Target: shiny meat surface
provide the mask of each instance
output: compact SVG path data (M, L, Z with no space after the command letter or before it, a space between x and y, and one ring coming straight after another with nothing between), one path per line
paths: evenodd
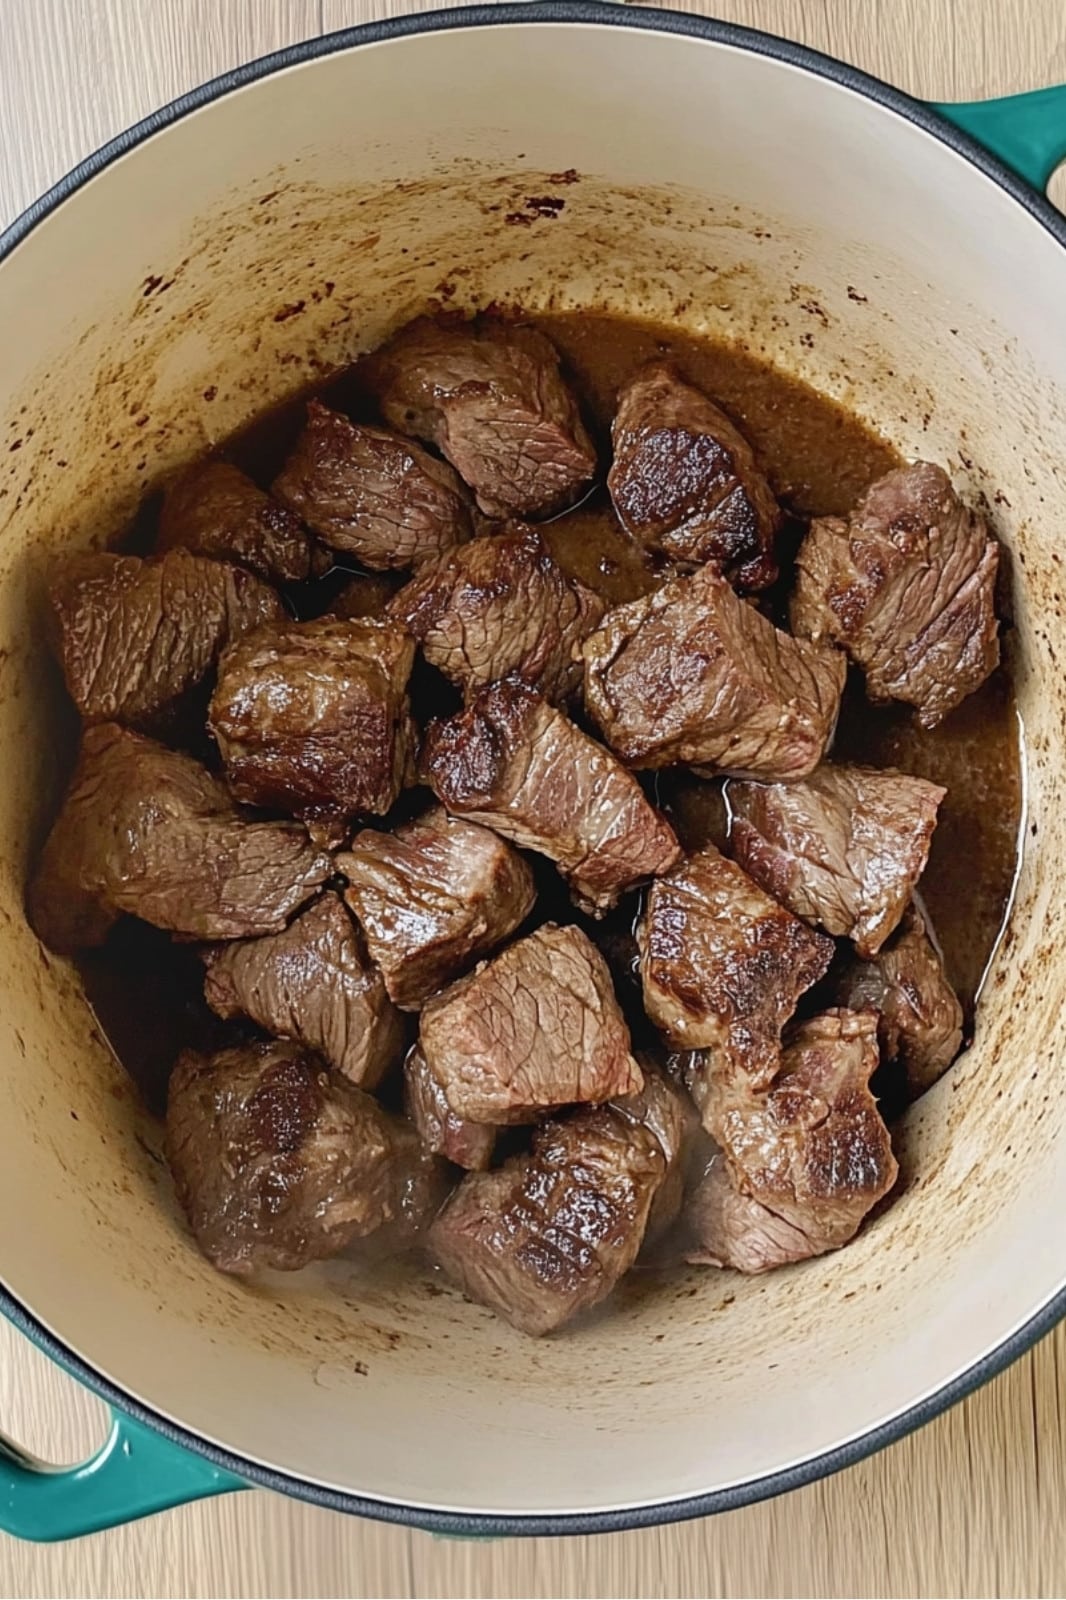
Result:
M351 555L371 569L410 568L471 536L470 501L454 469L410 441L380 428L354 424L345 416L313 400L308 405L306 426L273 486L273 493L335 550Z
M405 1025L387 995L381 973L367 955L362 938L340 898L330 891L300 912L282 932L250 940L236 940L206 949L204 996L211 1008L223 1019L243 1014L273 1036L293 1039L319 1052L330 1066L357 1085L372 1090L400 1058L405 1042Z
M865 672L867 693L874 701L901 700L915 706L921 725L931 728L989 676L999 661L999 637L994 605L999 550L982 517L962 504L942 468L922 462L889 473L867 490L848 519L826 518L815 520L799 552L790 620L796 633L842 645Z
M773 545L781 520L780 510L750 446L725 413L701 391L684 382L668 363L660 362L639 370L621 390L612 430L613 461L607 483L618 518L629 533L647 547L694 566L712 562L743 588L762 589L778 576Z
M537 529L519 525L472 542L423 567L390 604L388 613L418 639L426 659L467 692L512 675L535 687L550 701L565 696L580 686L581 667L574 650L602 618L605 602L588 587L564 573Z
M710 565L690 576L674 578L652 594L608 612L601 626L583 643L586 709L610 747L630 765L654 769L683 762L700 770L791 781L809 774L821 761L834 727L845 679L845 659L838 651L791 638L741 599Z
M606 1297L635 1260L644 1238L651 1207L666 1170L662 1150L651 1129L607 1106L544 1124L534 1132L531 1154L514 1156L497 1171L469 1175L459 1186L430 1229L429 1246L439 1264L469 1297L491 1308L523 1333L546 1335Z
M544 1111L579 1102L597 1103L641 1090L644 1079L630 1049L630 1034L615 997L606 963L580 928L546 923L428 1002L421 1013L420 1046L454 1113L473 1121L498 1124L532 1122Z
M698 1123L695 1107L690 1096L644 1054L638 1058L645 1085L638 1093L610 1102L610 1107L621 1116L644 1127L653 1134L661 1149L665 1163L662 1180L657 1189L647 1223L646 1238L649 1242L659 1236L677 1220L682 1208L685 1184L685 1165L689 1144Z
M325 618L305 623L285 622L260 629L223 654L208 722L219 744L232 793L243 802L292 812L309 819L346 818L364 810L380 814L391 808L405 780L414 742L407 688L415 644L402 630L383 621Z
M710 846L688 857L650 886L638 931L645 1010L676 1050L711 1049L712 1059L738 1063L748 1080L764 1088L779 1068L781 1032L802 994L825 973L833 956L833 942L808 927L768 895L737 865ZM705 1078L698 1074L688 1085L705 1116L707 1089Z
M688 1215L699 1242L689 1259L751 1272L836 1249L852 1238L870 1208L892 1188L898 1171L887 1130L868 1086L878 1062L876 1014L831 1010L798 1026L784 1054L780 1071L768 1091L758 1093L742 1073L715 1072L705 1121L723 1151L731 1185L749 1204L724 1196L717 1161L691 1202Z
M879 1015L878 1034L883 1061L899 1063L904 1072L909 1094L913 1099L925 1091L944 1073L961 1050L963 1038L963 1009L946 977L943 964L918 909L912 903L894 933L871 960L852 959L841 976L835 993L839 1004L854 1009L874 1009Z
M625 891L673 864L680 851L671 827L647 799L633 776L606 750L530 688L510 679L482 690L463 714L429 726L422 749L422 773L440 800L451 811L486 824L518 845L545 854L566 878L579 905L596 915L609 909Z
M355 835L349 850L337 856L336 867L348 880L346 899L360 920L373 958L383 971L386 987L397 1005L412 1010L508 937L527 917L536 901L532 873L520 855L492 831L435 808L387 833L365 829Z
M943 789L936 784L893 770L829 763L802 783L767 785L737 782L729 784L729 801L733 814L731 841L736 860L768 892L797 915L835 935L853 939L860 957L874 956L900 920L926 863Z
M316 1054L293 1043L271 1042L237 1047L207 1058L189 1050L180 1056L171 1079L167 1112L166 1152L179 1198L202 1252L219 1270L244 1275L262 1268L292 1271L333 1254L386 1224L413 1219L420 1199L428 1212L434 1197L433 1168L425 1162L413 1129L384 1112L374 1099L328 1069Z
M330 857L316 850L300 823L247 820L233 804L223 785L192 759L111 723L87 728L73 778L30 885L27 910L36 932L50 948L65 951L100 943L119 913L128 913L175 933L200 940L232 939L282 930L289 916L318 889L333 870Z
M244 569L176 549L153 561L101 552L76 555L60 563L49 587L57 649L68 690L85 722L117 721L151 731L211 672L224 646L262 623L285 616L276 592Z
M427 1150L467 1170L486 1170L490 1167L498 1130L490 1124L474 1122L453 1112L448 1103L443 1086L429 1066L421 1049L416 1045L408 1054L404 1067L404 1109Z
M571 505L593 481L597 460L573 397L560 374L557 353L547 338L531 328L492 322L442 325L423 319L408 326L370 360L368 373L387 423L403 432L433 442L474 492L481 510L490 517L547 516Z
M314 543L297 517L262 490L240 469L225 461L212 460L193 467L167 489L160 517L157 551L163 552L179 546L197 555L228 561L247 568L270 582L301 581L310 578L321 564Z

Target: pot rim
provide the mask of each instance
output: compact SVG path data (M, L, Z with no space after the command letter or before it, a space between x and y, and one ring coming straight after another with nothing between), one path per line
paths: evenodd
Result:
M764 56L845 87L908 120L952 149L1004 190L1066 249L1066 219L1044 196L932 106L820 51L761 31L699 15L620 4L615 0L507 0L375 21L303 41L226 71L163 106L101 146L36 200L0 234L0 265L44 220L91 179L137 146L222 96L293 66L362 46L419 34L526 24L567 23L646 30L693 38ZM912 1433L1004 1370L1066 1316L1065 1286L1004 1341L964 1371L889 1420L837 1446L782 1469L726 1488L658 1503L574 1514L473 1513L435 1510L333 1489L248 1460L179 1426L135 1398L90 1365L47 1328L0 1281L0 1310L21 1332L97 1395L176 1444L247 1482L336 1510L455 1537L501 1537L606 1533L662 1525L733 1510L809 1484L856 1463Z

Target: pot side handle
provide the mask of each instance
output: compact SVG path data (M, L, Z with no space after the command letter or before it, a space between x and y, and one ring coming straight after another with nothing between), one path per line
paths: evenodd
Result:
M0 1438L0 1530L19 1538L41 1542L61 1541L108 1529L195 1500L249 1486L244 1481L116 1410L107 1440L96 1454L74 1467L58 1468L39 1463Z
M974 102L934 104L934 109L961 130L970 136L1032 186L1043 193L1055 169L1066 159L1066 84L998 98Z

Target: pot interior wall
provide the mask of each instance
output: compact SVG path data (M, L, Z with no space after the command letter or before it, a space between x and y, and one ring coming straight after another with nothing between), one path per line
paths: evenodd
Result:
M94 177L37 227L0 267L0 737L9 755L0 800L0 1062L5 1110L0 1157L0 1274L12 1292L96 1368L164 1414L246 1456L316 1482L416 1504L522 1512L591 1509L681 1497L779 1469L879 1423L974 1362L1055 1293L1064 1277L1056 1222L1066 1202L1057 1030L1064 1000L1061 808L1051 805L1064 725L1061 529L1066 453L1066 269L1060 247L1020 206L928 134L852 92L775 61L691 39L609 28L539 24L423 35L340 53L278 74L185 117ZM74 746L42 640L41 586L54 552L109 539L160 477L262 409L344 363L426 305L477 306L493 302L623 309L734 337L850 403L907 453L947 462L964 488L996 497L992 519L1011 550L1018 624L1011 641L1028 744L1029 836L1014 919L986 990L976 1045L903 1126L903 1194L846 1252L760 1281L697 1272L651 1294L628 1288L607 1315L569 1335L535 1345L408 1270L365 1276L349 1262L247 1288L218 1276L199 1258L174 1210L158 1137L89 1016L74 973L40 950L21 918L25 876ZM550 194L565 202L556 218L535 217L527 199Z

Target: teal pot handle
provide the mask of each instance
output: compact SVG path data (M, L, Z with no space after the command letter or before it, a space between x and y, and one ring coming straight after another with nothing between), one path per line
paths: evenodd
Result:
M1066 158L1066 84L984 101L938 104L934 108L978 142L1025 181L1041 192L1045 191L1052 174Z
M34 1461L10 1445L0 1440L0 1530L20 1538L43 1542L60 1541L111 1528L181 1504L248 1486L236 1477L116 1409L108 1439L93 1457L69 1468L56 1468Z

